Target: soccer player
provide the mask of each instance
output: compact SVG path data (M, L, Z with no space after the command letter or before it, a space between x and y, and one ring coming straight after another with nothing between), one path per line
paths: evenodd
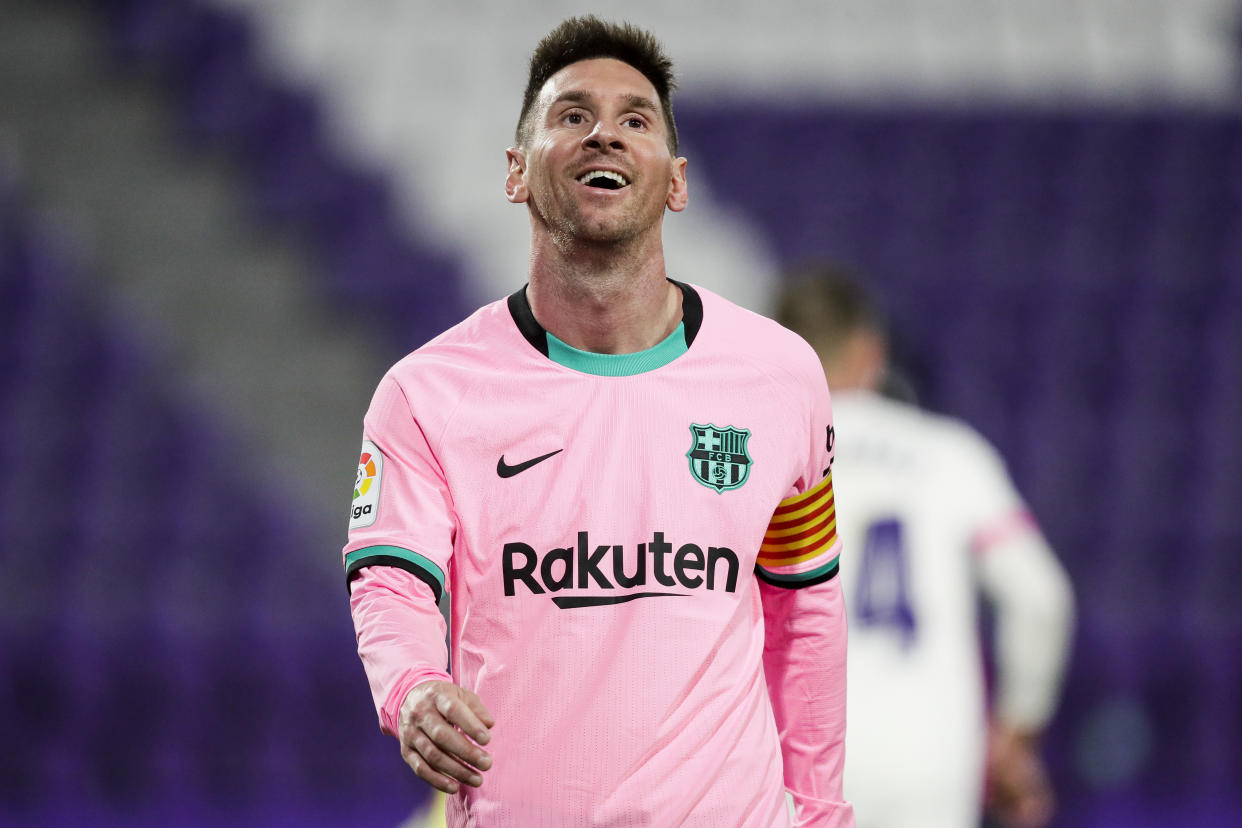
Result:
M842 800L846 635L831 482L831 419L827 385L816 355L798 336L709 292L665 275L662 218L687 207L686 159L677 156L671 64L649 32L587 16L562 22L535 49L505 181L507 199L526 208L532 232L527 283L410 354L383 377L367 413L344 560L359 648L383 730L397 736L402 756L418 776L446 794L448 824L499 826L853 826L851 808ZM436 602L449 602L447 630Z
M1007 825L1035 828L1051 819L1052 795L1037 752L1039 734L1052 713L1060 685L1071 627L1072 597L1067 577L1013 486L996 451L970 426L879 395L887 374L887 340L878 312L856 282L829 268L810 268L793 276L778 301L777 319L801 334L817 349L834 392L839 530L854 563L844 571L843 584L850 609L848 752L844 786L864 828L962 828L979 824L987 756L993 815ZM975 602L981 592L995 607L998 693L991 714L991 751Z

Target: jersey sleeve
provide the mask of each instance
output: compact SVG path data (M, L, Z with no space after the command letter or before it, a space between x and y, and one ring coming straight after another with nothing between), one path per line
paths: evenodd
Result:
M411 688L427 679L449 680L446 625L438 607L446 596L455 525L450 492L422 425L415 416L402 386L390 375L380 382L364 421L364 438L350 511L349 536L342 553L360 657L365 668L382 731L397 733L400 705Z
M846 612L838 574L841 545L837 535L831 467L835 446L828 389L817 360L804 388L809 394L801 427L804 431L803 456L797 460L797 478L773 514L757 558L756 569L765 622L764 671L781 744L786 788L792 797L796 826L854 826L853 812L843 795L846 675Z
M844 800L843 781L845 750L847 628L845 606L839 578L834 578L799 590L775 587L765 583L760 585L765 623L764 671L781 744L785 785L792 798L798 826L831 826L835 828L853 828L853 808Z
M1072 589L1067 574L1017 491L999 453L976 434L963 479L963 502L971 505L970 542L981 591L992 606L995 616L994 645L997 670L995 716L1007 726L1036 731L1042 729L1051 717L1059 693L1070 644L1074 613Z
M380 565L402 568L426 583L439 602L446 589L446 575L451 557L455 525L451 496L437 459L400 383L390 374L381 381L364 420L364 438L351 507L348 541L343 551L347 580L351 582L364 567Z
M802 588L832 579L838 572L840 549L836 528L836 514L831 469L819 483L806 491L784 499L776 510L765 534L757 560L756 574L764 583L783 588Z
M1026 532L994 545L989 555L978 562L981 589L993 607L995 616L994 645L997 670L995 714L998 721L1011 728L1037 732L1044 728L1053 714L1060 691L1069 650L1074 619L1074 601L1070 581L1058 559L1038 532Z
M964 431L948 445L957 449L951 456L954 469L954 487L958 496L956 500L965 511L964 517L971 551L977 557L985 556L994 547L1023 534L1038 534L1038 528L1025 503L1015 487L1000 454L979 434L966 426Z
M803 395L801 420L796 425L803 435L800 444L800 457L796 458L796 476L772 516L757 557L756 574L761 581L772 586L789 589L811 586L832 579L837 573L840 550L831 469L835 453L835 438L828 387L822 369L811 351L811 360L801 390Z
M351 584L350 607L355 626L358 652L365 670L382 731L394 735L398 733L400 706L413 686L429 680L451 681L447 666L446 624L427 583L404 569L388 566L369 566L360 570Z

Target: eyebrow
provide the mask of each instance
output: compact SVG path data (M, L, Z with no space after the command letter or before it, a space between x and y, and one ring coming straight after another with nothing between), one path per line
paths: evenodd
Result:
M631 94L623 97L628 109L649 111L652 115L659 115L660 111L659 107L654 101L644 96ZM556 98L552 103L553 105L563 102L585 104L593 101L594 96L591 92L584 90L568 90Z

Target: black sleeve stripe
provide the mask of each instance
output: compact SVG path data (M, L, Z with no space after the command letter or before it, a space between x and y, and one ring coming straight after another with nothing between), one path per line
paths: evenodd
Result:
M756 567L755 574L763 582L776 587L787 589L798 589L811 586L829 581L836 577L839 572L839 564L834 564L831 568L821 574L805 580L776 579L760 567Z
M363 568L370 566L390 566L402 569L414 575L427 584L432 590L436 603L440 603L442 596L442 590L440 584L434 576L418 565L403 558L387 555L373 555L356 559L350 563L346 571L347 590L352 581Z

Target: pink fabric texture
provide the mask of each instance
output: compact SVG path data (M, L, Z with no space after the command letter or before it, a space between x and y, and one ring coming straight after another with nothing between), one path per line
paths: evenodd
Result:
M354 577L351 602L359 645L382 726L392 732L402 698L417 681L443 677L451 654L452 680L478 694L496 720L488 750L495 760L482 785L449 798L448 817L451 826L607 825L788 826L785 787L789 783L804 810L801 824L849 825L848 807L840 804L845 632L840 592L832 582L770 586L755 577L756 561L769 522L781 501L819 484L831 461L827 437L832 415L822 370L810 346L772 322L700 289L703 322L687 350L665 361L637 354L643 367L602 375L556 362L527 341L505 302L492 303L397 364L380 383L364 423L365 452L376 455L365 498L375 508L355 521L343 554ZM450 601L449 647L435 598Z

